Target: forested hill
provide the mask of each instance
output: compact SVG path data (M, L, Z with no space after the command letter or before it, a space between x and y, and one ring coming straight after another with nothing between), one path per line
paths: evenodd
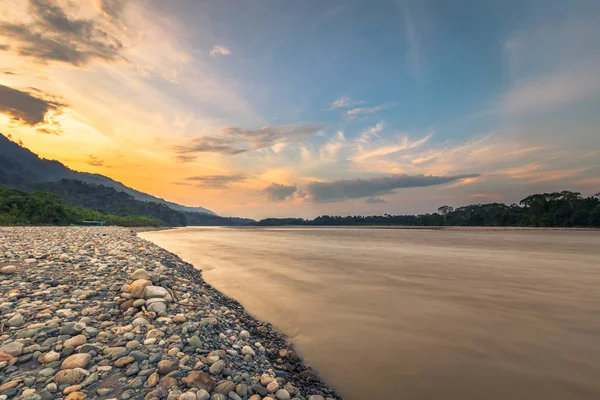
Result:
M403 226L472 226L537 227L600 227L600 193L586 198L577 192L563 191L553 193L535 194L527 197L518 204L507 205L500 203L478 204L455 208L444 206L440 207L437 213L417 215L348 216L330 216L326 215L310 220L295 218L270 218L259 221L255 225L262 226L303 225L316 226L392 225Z
M74 171L57 161L44 159L0 133L0 186L25 189L32 183L49 182L55 182L62 179L77 180L91 184L109 187L132 196L136 200L163 204L174 210L181 211L214 214L213 212L202 207L189 207L170 202L136 190L103 175Z
M133 215L150 217L158 220L165 226L175 226L198 225L204 226L213 225L225 226L234 225L244 225L255 221L235 218L221 217L201 207L188 207L169 202L135 190L102 175L73 171L57 161L42 159L29 150L0 134L0 187L19 189L27 192L44 191L58 196L65 204L123 217Z
M102 221L108 225L114 225L131 227L142 226L159 226L164 225L157 219L152 217L137 215L125 215L121 216L65 204L58 196L47 192L37 192L29 193L14 189L0 188L0 225L62 225L77 224L83 221Z

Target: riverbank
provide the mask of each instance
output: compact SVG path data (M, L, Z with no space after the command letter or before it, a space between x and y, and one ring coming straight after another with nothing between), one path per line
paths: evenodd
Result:
M31 400L68 399L179 399L183 400L296 399L341 399L320 381L317 375L299 359L295 351L271 325L257 320L245 312L238 302L222 294L203 281L200 271L173 254L144 240L126 228L21 227L0 229L0 400L14 398Z

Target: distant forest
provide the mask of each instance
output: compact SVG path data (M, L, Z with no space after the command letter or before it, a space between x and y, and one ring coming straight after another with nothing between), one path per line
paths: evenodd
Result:
M261 226L304 225L311 226L375 226L379 225L414 226L487 226L510 227L600 227L600 192L590 197L584 197L578 192L563 191L553 193L535 194L527 197L516 204L507 205L500 203L478 204L454 208L446 205L439 207L437 213L416 215L349 216L335 216L323 215L311 220L296 218L270 218L259 221L254 225Z
M119 215L109 214L94 210L82 208L63 203L59 196L46 192L41 191L30 193L14 189L0 188L0 225L66 225L75 224L81 221L102 221L109 225L114 225L131 227L140 226L162 226L161 221L153 217L134 215Z

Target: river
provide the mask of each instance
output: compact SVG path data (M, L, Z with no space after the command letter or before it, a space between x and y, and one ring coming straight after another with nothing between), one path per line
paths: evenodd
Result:
M315 368L327 382L348 400L387 399L600 399L600 231L525 230L438 230L343 228L219 228L207 227L145 232L141 236L172 252L201 269L207 282L238 301L257 318L270 322L286 333L306 362Z

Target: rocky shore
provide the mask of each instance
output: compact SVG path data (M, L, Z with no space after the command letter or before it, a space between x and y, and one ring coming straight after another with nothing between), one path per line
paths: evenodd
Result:
M304 364L282 335L269 325L253 318L235 301L223 295L204 282L200 272L171 253L144 240L128 229L104 227L19 227L0 229L0 400L98 399L241 400L329 400L341 398L320 381L319 377Z

